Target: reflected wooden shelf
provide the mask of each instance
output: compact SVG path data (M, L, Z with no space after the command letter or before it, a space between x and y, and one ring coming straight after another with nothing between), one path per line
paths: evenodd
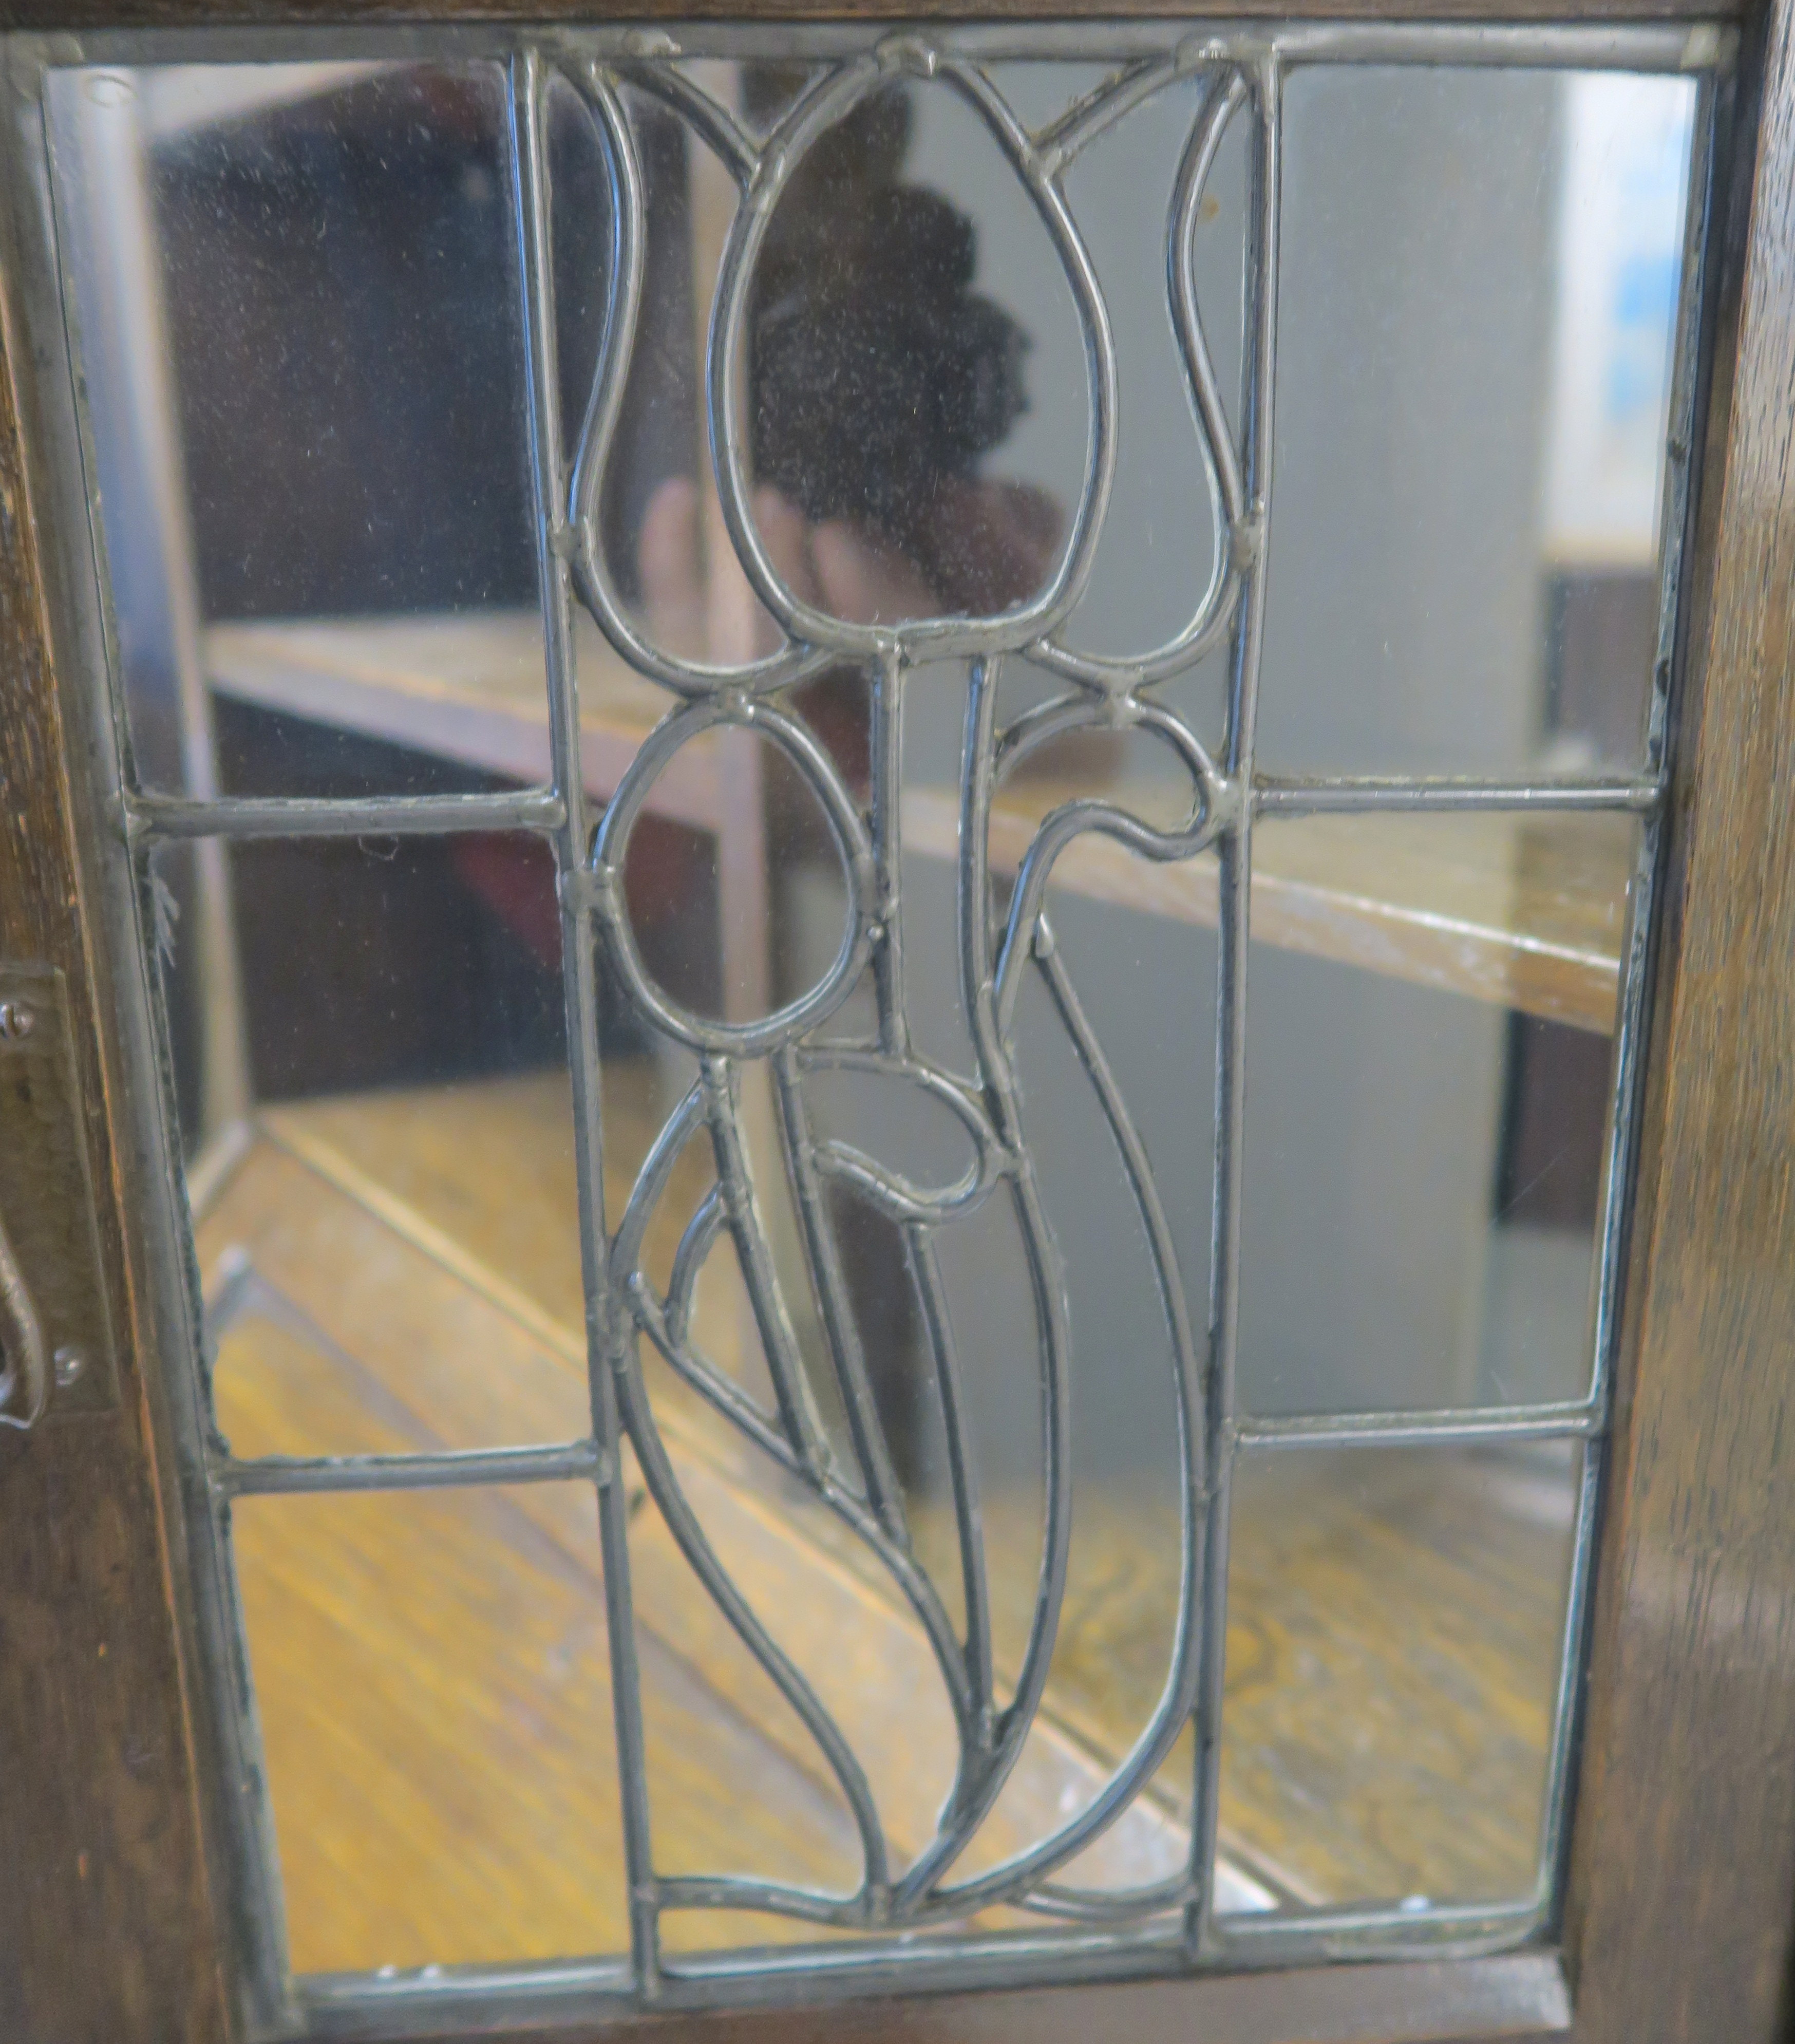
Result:
M1262 942L1600 1032L1613 1032L1636 825L1623 815L1441 815L1423 817L1369 815L1264 820L1255 836L1254 934ZM548 722L540 626L533 612L213 625L205 640L209 674L218 693L531 782L549 773ZM658 781L647 805L656 813L713 832L726 840L724 942L741 947L765 893L756 748L719 732L683 747ZM605 799L671 698L629 670L582 613L577 631L585 784L590 794ZM1157 866L1095 834L1068 847L1054 869L1057 889L1191 924L1214 924L1218 867L1213 857ZM1014 872L1045 812L1070 790L1030 781L1002 790L992 810L991 856L996 870ZM904 800L905 843L925 856L953 857L957 845L957 801L950 790L918 788ZM749 989L758 964L729 964L726 983Z
M590 1490L571 1485L405 1497L243 1500L233 1518L296 1965L305 1970L553 1955L617 1948L627 1939L600 1566ZM1229 1902L1512 1896L1528 1885L1562 1605L1563 1498L1517 1502L1458 1461L1359 1456L1347 1474L1306 1455L1238 1487L1222 1817ZM431 1448L569 1438L583 1431L586 1395L578 1239L566 1078L554 1074L413 1093L370 1093L267 1110L205 1197L198 1239L208 1297L235 1270L241 1305L218 1343L220 1420L239 1454ZM749 1600L818 1686L861 1757L901 1857L926 1837L951 1767L951 1732L926 1642L887 1584L844 1535L663 1374L652 1387L678 1480ZM630 1466L631 1559L658 1862L667 1872L729 1868L846 1888L857 1861L851 1827L815 1748L700 1588ZM1120 1489L1081 1498L1060 1646L1044 1716L968 1869L1041 1833L1088 1797L1130 1742L1158 1692L1178 1564L1176 1532ZM1156 1878L1178 1865L1187 1838L1189 1750L1069 1873L1096 1885ZM998 1493L985 1505L999 1639L1011 1635L1032 1595L1035 1506ZM607 1074L608 1197L617 1203L659 1117L652 1071L626 1063ZM699 1338L723 1368L738 1367L741 1314L707 1269L696 1299ZM670 1235L703 1188L694 1177L663 1208ZM718 1942L732 1927L717 1918L678 1924L686 1938ZM809 1933L764 1919L733 1927L751 1941Z
M220 624L207 628L204 651L208 679L216 694L406 747L527 784L547 782L552 768L543 637L535 611L479 611L469 613ZM700 735L680 748L657 778L643 806L650 813L705 831L716 838L725 997L743 1013L761 1012L767 982L765 865L758 744L746 733L716 730ZM645 737L673 702L669 694L634 673L582 612L576 618L575 651L579 679L581 766L586 793L601 801L610 797Z
M1263 819L1254 827L1252 929L1257 941L1609 1035L1615 1027L1627 898L1637 826L1625 815L1443 813L1425 816L1371 813ZM1218 863L1212 855L1160 865L1103 836L1090 832L1069 844L1053 866L1053 886L1066 893L1211 928L1218 919ZM1014 874L1048 810L1081 790L1026 782L1001 790L992 805L990 855L995 871ZM950 790L922 789L906 794L905 843L911 850L951 858L957 849L958 798Z
M524 782L544 782L551 771L543 633L535 611L481 611L466 613L214 624L205 632L205 659L211 686L235 700L415 749ZM624 663L583 613L577 621L576 649L581 705L581 754L587 793L608 798L645 737L674 700ZM657 782L652 805L658 814L711 829L724 807L718 744L709 734L682 749Z

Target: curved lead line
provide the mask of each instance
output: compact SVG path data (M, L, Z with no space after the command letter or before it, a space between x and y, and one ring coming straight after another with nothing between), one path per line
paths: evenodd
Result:
M665 1304L666 1322L673 1339L684 1343L688 1334L693 1290L699 1274L726 1216L721 1186L714 1183L694 1212L679 1241L669 1276Z
M728 1158L740 1165L740 1136L726 1081L720 1097L714 1071L707 1071L673 1111L642 1166L611 1252L612 1295L629 1300L631 1316L684 1380L812 1492L869 1546L902 1592L931 1645L965 1748L973 1723L965 1667L938 1597L904 1544L894 1541L873 1512L829 1476L817 1449L804 1448L804 1420L810 1412L794 1347L787 1354L777 1331L788 1324L750 1189L747 1247L738 1235L736 1247L777 1393L784 1375L791 1379L791 1403L799 1416L796 1433L781 1433L746 1395L676 1338L642 1274L642 1243L681 1154L700 1125L708 1130L723 1175L714 1193L728 1201Z
M1180 75L1175 56L1142 58L1118 67L1045 126L1031 133L1031 140L1044 168L1050 175L1060 176L1087 146L1127 113Z
M21 1431L29 1430L44 1414L49 1397L50 1371L46 1342L33 1301L3 1225L0 1225L0 1309L10 1328L13 1339L1 1352L10 1358L0 1373L0 1409L10 1406L22 1389L24 1401L21 1411L0 1410L0 1425Z
M1233 115L1248 95L1238 72L1215 84L1197 115L1181 158L1168 218L1167 289L1182 371L1202 452L1214 535L1210 581L1183 630L1154 651L1131 658L1084 653L1045 641L1031 651L1037 663L1069 678L1112 692L1163 682L1201 660L1222 641L1230 625L1241 594L1245 504L1241 468L1198 307L1194 265L1198 212L1220 143Z
M935 1223L964 1216L981 1204L1008 1165L1008 1158L978 1100L957 1079L919 1054L832 1045L799 1046L793 1053L800 1074L839 1070L880 1075L917 1085L942 1103L960 1120L974 1144L974 1162L967 1174L945 1191L930 1191L845 1142L826 1139L811 1146L819 1172L851 1185L888 1217L900 1223Z
M708 413L711 455L724 521L742 567L761 601L792 640L850 658L884 654L896 647L910 659L1019 649L1053 632L1084 594L1114 478L1116 369L1108 315L1088 255L1059 190L1041 170L1027 132L979 67L902 37L829 74L798 102L768 137L727 239L712 312L707 362ZM1030 603L991 617L944 617L879 625L850 624L800 600L782 581L751 517L744 467L742 403L748 299L757 260L775 208L800 163L822 134L894 76L940 77L975 110L1025 185L1061 260L1077 308L1085 348L1091 428L1086 478L1063 555L1048 586Z
M658 1883L658 1897L662 1908L746 1910L778 1915L834 1927L855 1928L874 1926L880 1921L878 1897L868 1888L853 1897L838 1899L784 1884L736 1877L675 1877Z
M1245 81L1237 71L1214 90L1193 130L1180 164L1168 220L1167 263L1170 305L1182 347L1181 359L1191 400L1202 428L1205 445L1214 464L1211 475L1218 541L1222 528L1233 534L1246 514L1241 467L1218 388L1199 306L1195 272L1195 240L1200 203L1219 145L1233 113L1249 97Z
M610 1289L614 1296L627 1296L639 1267L646 1231L682 1151L704 1120L704 1097L700 1084L692 1085L662 1125L639 1170L612 1243L608 1262Z
M1050 943L1039 955L1041 969L1080 1061L1096 1090L1145 1229L1172 1349L1172 1371L1179 1454L1180 1513L1183 1535L1177 1626L1165 1687L1157 1705L1130 1754L1084 1812L1047 1838L971 1881L937 1893L932 1901L957 1913L1015 1897L1020 1890L1073 1857L1122 1815L1170 1752L1195 1707L1201 1669L1202 1632L1200 1606L1204 1541L1200 1505L1206 1486L1202 1381L1172 1235L1145 1149L1108 1063L1062 962Z
M738 1084L734 1069L707 1055L700 1077L722 1197L774 1392L782 1427L804 1469L815 1477L827 1466L829 1453L777 1271L741 1129Z
M993 1127L1017 1164L1010 1176L1011 1197L1030 1274L1041 1369L1042 1481L1045 1519L1036 1604L1011 1702L994 1722L992 1742L976 1768L968 1765L935 1841L914 1863L894 1895L893 1907L923 1911L934 1885L969 1842L1007 1781L1034 1720L1046 1683L1064 1596L1071 1525L1069 1310L1057 1254L1021 1137L1018 1092L995 1016L988 906L989 809L993 780L999 660L977 659L971 665L963 755L961 829L956 909L962 997Z
M614 963L633 1001L662 1032L704 1055L758 1056L775 1051L827 1018L849 997L866 965L878 912L876 873L864 820L830 759L805 724L760 697L732 694L692 700L668 714L639 745L607 807L595 839L589 867L596 886L595 909ZM828 971L806 994L754 1022L711 1020L676 1005L650 979L635 938L622 889L623 864L631 830L654 782L682 744L719 725L751 729L779 747L809 786L825 814L842 861L850 911L837 957Z
M726 690L758 695L788 686L819 672L830 663L827 649L791 644L746 667L728 667L677 659L654 646L633 624L612 582L599 521L601 497L635 349L641 299L645 238L642 178L634 136L608 72L596 62L563 69L596 125L610 185L612 242L607 303L596 371L577 445L567 507L571 573L581 599L620 656L644 677L686 698L704 698Z
M790 1048L783 1048L771 1058L779 1129L796 1206L804 1250L865 1496L891 1540L907 1551L911 1545L903 1493L876 1408L835 1232L826 1206Z
M1092 798L1080 798L1055 808L1039 826L1022 866L1011 904L1010 917L999 956L995 992L997 1024L1007 1034L1011 1020L1022 962L1032 940L1055 863L1068 846L1080 836L1095 833L1109 837L1142 856L1159 863L1175 863L1199 855L1215 836L1220 824L1213 810L1199 815L1187 831L1173 834L1159 832L1112 803Z
M893 1911L912 1910L919 1916L961 1915L958 1900L936 1903L936 1884L969 1844L1002 1791L1035 1722L1049 1675L1065 1592L1071 1526L1069 1330L1063 1278L1052 1235L1030 1172L1025 1168L1011 1179L1012 1197L1029 1267L1037 1326L1044 1331L1043 1458L1046 1511L1036 1608L1011 1704L995 1716L989 1742L963 1755L964 1787L957 1787L936 1839L916 1860L894 1892Z
M633 1274L626 1294L633 1318L671 1368L719 1414L734 1425L791 1474L803 1477L804 1468L775 1421L718 1366L690 1347L689 1340L673 1331L671 1312L655 1297L648 1281L639 1271Z
M865 1890L881 1893L888 1885L888 1861L882 1826L869 1784L850 1745L804 1675L767 1632L718 1558L677 1482L652 1413L632 1342L617 1355L619 1389L625 1421L646 1484L677 1546L719 1610L788 1701L819 1746L847 1802L861 1839Z
M834 1231L824 1206L794 1057L786 1050L773 1059L780 1127L797 1205L806 1257L872 1519L884 1536L880 1548L928 1638L947 1686L961 1751L948 1807L957 1807L983 1754L982 1727L973 1709L966 1662L934 1583L915 1558L903 1499L873 1393Z
M1215 839L1228 812L1226 786L1204 748L1180 719L1160 705L1130 703L1125 727L1146 730L1169 743L1192 774L1193 793L1191 816L1179 829L1168 832L1145 824L1114 803L1086 797L1057 806L1040 823L1018 872L995 972L995 1006L999 1028L1007 1035L1019 986L1021 966L1040 917L1054 863L1075 838L1095 831L1159 863L1172 863L1195 856ZM1026 724L1024 736L1003 750L1003 764L1007 766L1036 745L1068 729L1114 727L1093 705L1073 701L1030 713L1006 734L1007 741Z
M688 1383L793 1477L800 1481L864 1541L892 1575L921 1623L941 1670L965 1751L975 1742L966 1669L938 1599L911 1554L893 1543L866 1506L836 1483L818 1462L804 1461L796 1444L778 1431L746 1396L681 1342L675 1341L641 1271L641 1254L648 1226L683 1149L700 1126L710 1127L703 1081L689 1089L663 1126L642 1165L612 1246L609 1269L611 1296L628 1301L631 1317ZM612 1363L618 1374L636 1366L627 1354L627 1332L622 1326L612 1329ZM744 1283L750 1283L748 1260L743 1257Z
M994 1702L993 1660L988 1577L976 1462L968 1435L963 1386L947 1296L930 1228L914 1222L903 1228L907 1264L922 1312L940 1398L961 1557L970 1712L980 1751L989 1748Z
M1055 738L1080 729L1140 731L1164 741L1192 778L1193 818L1200 812L1220 816L1229 808L1230 791L1224 777L1205 746L1183 717L1161 703L1123 694L1099 703L1085 695L1068 694L1036 705L1020 714L1001 734L995 748L994 774L999 782L1028 755Z
M1187 1873L1130 1888L1083 1889L1046 1882L1030 1894L1016 1898L1014 1906L1039 1913L1086 1922L1105 1923L1178 1911L1197 1899L1199 1892L1194 1879Z
M774 1421L716 1366L671 1335L662 1305L639 1272L633 1275L626 1292L633 1319L672 1369L721 1416L735 1426L786 1473L802 1484L852 1532L860 1538L889 1573L921 1624L941 1672L964 1752L979 1750L979 1712L967 1666L943 1608L913 1555L893 1543L863 1502L825 1473L805 1466Z
M964 1750L977 1750L977 1715L967 1669L945 1615L914 1557L893 1543L862 1501L826 1473L805 1467L773 1420L714 1364L670 1335L665 1316L646 1279L637 1273L627 1291L632 1318L672 1369L700 1396L786 1473L804 1485L866 1546L891 1575L921 1623L939 1667Z
M1225 781L1208 751L1183 717L1160 702L1126 694L1096 701L1086 694L1067 694L1034 705L1018 715L997 737L993 762L996 779L1000 782L1028 755L1054 738L1079 729L1143 730L1168 743L1191 774L1197 797L1222 807Z
M1057 176L1110 127L1170 84L1201 71L1227 63L1230 56L1225 40L1199 34L1187 38L1168 56L1141 59L1118 70L1091 90L1033 138L1044 163Z
M687 122L729 171L738 185L746 190L758 164L759 154L754 139L732 112L684 73L659 63L643 63L625 61L613 63L614 74L645 95L655 99Z
M819 1174L853 1188L886 1217L900 1224L938 1224L968 1215L983 1204L1001 1174L1001 1166L982 1170L977 1162L960 1182L939 1193L919 1186L848 1143L827 1139L813 1146L812 1156Z
M800 1070L806 1074L838 1070L890 1077L919 1085L959 1118L976 1145L982 1149L995 1147L997 1137L976 1094L961 1079L919 1051L892 1052L876 1043L854 1044L827 1041L814 1044L800 1043L796 1053Z
M810 1731L842 1789L861 1842L865 1892L883 1893L888 1885L888 1853L876 1808L853 1752L804 1678L765 1632L715 1555L679 1487L658 1430L642 1379L635 1340L615 1321L610 1331L612 1365L622 1416L647 1486L677 1545L712 1600ZM637 1284L642 1245L648 1222L681 1152L704 1118L707 1099L702 1085L692 1086L665 1124L642 1166L612 1248L611 1270L639 1321L646 1302ZM741 1424L745 1416L730 1413Z

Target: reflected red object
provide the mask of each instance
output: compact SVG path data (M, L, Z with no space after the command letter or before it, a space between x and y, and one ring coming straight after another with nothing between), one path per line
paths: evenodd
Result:
M560 924L552 853L545 842L512 833L471 833L453 839L451 855L456 874L504 923L545 968L558 971L561 960ZM702 834L654 816L642 816L632 831L625 866L625 889L633 919L648 926L676 910L704 880L698 870L708 863L708 841Z

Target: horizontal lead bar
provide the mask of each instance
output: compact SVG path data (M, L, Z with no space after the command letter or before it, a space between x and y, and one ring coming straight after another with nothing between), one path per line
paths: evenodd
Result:
M215 1493L227 1497L258 1495L393 1491L574 1480L608 1481L608 1459L590 1440L548 1446L429 1453L303 1457L221 1458L212 1462L208 1473Z
M1598 1407L1585 1400L1503 1408L1413 1410L1367 1415L1333 1415L1257 1418L1238 1422L1235 1436L1238 1447L1256 1449L1468 1444L1515 1440L1594 1437L1603 1430L1603 1416Z
M124 800L125 832L131 841L289 837L354 838L523 829L547 832L558 828L565 816L562 797L550 790L537 789L496 793L357 798L240 798L201 801L150 794L127 795Z
M123 804L126 831L131 840L182 840L207 837L354 837L519 829L552 832L565 820L562 798L550 790L486 794L356 798L248 797L201 801L151 794L127 795ZM1314 779L1265 778L1255 782L1252 800L1259 813L1290 814L1473 810L1652 812L1663 799L1662 783L1646 779L1539 782L1342 777Z
M587 2015L616 2015L634 1999L634 1983L627 1961L596 1960L542 1963L527 1966L426 1966L362 1973L302 1976L295 1984L295 1999L305 2019L305 2035L313 2039L388 2038L420 2034L484 2035Z
M1531 782L1451 778L1425 779L1345 776L1308 778L1264 777L1255 782L1252 800L1258 813L1293 815L1369 812L1502 811L1505 812L1615 811L1644 814L1655 811L1663 799L1663 784L1655 779L1638 778Z
M897 33L991 63L1040 58L1115 63L1168 56L1183 44L1199 45L1218 61L1248 61L1272 48L1288 63L1440 64L1682 72L1724 69L1735 61L1739 36L1731 23L1711 20L1453 23L1385 20L1291 25L1277 15L1130 17L1105 21L1093 11L1028 23L925 24L893 18L856 24L802 20L821 0L788 0L753 24L718 22L544 26L542 17L562 10L550 0L516 7L520 22L390 24L344 27L270 20L254 27L217 23L201 0L164 0L164 19L176 21L182 8L206 26L205 60L218 63L504 57L527 42L570 47L604 60L852 56ZM49 63L151 64L195 61L190 33L173 26L154 29L102 29L29 39Z
M1545 1913L1536 1898L1488 1905L1439 1904L1417 1896L1405 1904L1344 1908L1291 1910L1219 1917L1215 1925L1218 1954L1235 1965L1286 1965L1299 1958L1317 1958L1374 1951L1386 1956L1447 1950L1461 1952L1490 1947L1505 1948L1524 1941L1544 1927Z
M889 1938L845 1952L841 1946L749 1950L671 1962L655 1999L661 2011L783 2005L793 2010L879 1992L1068 1986L1124 1978L1143 1983L1191 1972L1178 1939L1160 1934L1127 1940ZM320 2044L407 2037L480 2036L616 2019L643 2007L623 1965L588 1961L527 1967L433 1967L378 1974L301 1976L294 1986L307 2036ZM1286 1967L1296 1958L1339 1958L1360 1938L1383 1957L1438 1961L1524 1945L1544 1927L1542 1911L1532 1904L1481 1908L1379 1908L1222 1919L1214 1962L1197 1967L1199 1974ZM1331 1983L1339 2021L1325 2032L1329 2038L1413 2033L1395 2019L1416 1995L1417 1984L1383 1966L1354 1969ZM1542 2023L1541 1996L1563 2000L1556 1955L1541 1952L1511 1961L1520 1974L1497 2005L1477 2015L1460 2009L1452 2034L1509 2036L1563 2027L1557 2019ZM1314 2005L1279 2010L1276 1984L1269 1982L1255 2035L1317 2035ZM1218 1982L1205 1990L1188 1980L1192 1996L1225 1993L1226 2003L1191 2009L1191 2034L1236 2030L1241 1995ZM1353 2003L1355 1989L1372 1997L1365 2006Z
M670 1962L657 1989L656 2002L665 2010L815 2004L894 1987L907 1990L1076 1984L1097 1980L1160 1977L1183 1969L1179 1940L1163 1929L1151 1933L968 1937L903 1935L783 1947L747 1947ZM366 1973L303 1976L294 1984L313 2038L386 2038L426 2028L431 2037L466 2028L483 2035L582 2014L600 2022L641 2004L627 1966L596 1961L521 1969L431 1967L382 1977Z
M1643 23L1441 23L1378 20L1280 25L1267 39L1286 63L1409 64L1617 69L1640 71L1683 72L1709 71L1731 64L1736 56L1738 35L1731 26L1713 21Z

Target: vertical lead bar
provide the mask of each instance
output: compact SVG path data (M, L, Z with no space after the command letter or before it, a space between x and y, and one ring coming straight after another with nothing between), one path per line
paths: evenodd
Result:
M86 906L118 971L114 993L136 1162L131 1175L149 1274L144 1320L160 1354L173 1362L152 1403L178 1457L180 1521L170 1526L171 1562L182 1554L186 1581L171 1581L182 1625L193 1627L205 1678L192 1697L194 1735L211 1763L197 1770L224 1964L240 2024L255 2033L286 2034L294 2021L287 1927L275 1827L232 1543L229 1508L205 1482L205 1445L213 1422L203 1368L204 1314L186 1196L166 1006L143 913L142 872L133 848L107 831L100 834L95 894ZM94 369L83 343L75 252L83 245L79 155L80 74L49 67L41 51L13 46L0 63L10 114L0 128L0 185L14 212L3 230L7 261L18 263L16 305L39 364L48 462L49 535L62 536L69 582L66 621L73 656L63 707L71 747L109 801L134 783L117 624L99 500L98 447L88 395Z
M1222 838L1215 1136L1209 1370L1205 1396L1210 1489L1204 1531L1203 1636L1196 1719L1196 1766L1191 1853L1198 1893L1186 1916L1186 1945L1194 1958L1211 1945L1225 1656L1229 1504L1234 1442L1234 1383L1239 1317L1240 1233L1252 825L1250 790L1264 610L1264 571L1271 467L1281 143L1281 64L1270 51L1256 65L1256 143L1249 198L1253 240L1248 279L1247 330L1251 337L1243 394L1244 477L1250 540L1248 582L1234 641L1226 760L1227 776L1240 797L1233 820Z
M654 2000L659 1984L658 1904L653 1870L643 1735L630 1581L627 1504L620 1474L618 1409L609 1361L596 954L589 912L579 886L588 850L569 571L564 544L566 484L549 227L550 183L543 125L544 96L540 53L525 48L511 63L510 157L518 227L530 407L539 580L544 622L554 784L566 813L554 840L562 916L565 997L575 1124L589 1391L594 1435L605 1458L597 1493L635 1986L643 1999Z
M1697 501L1695 467L1709 364L1707 302L1715 280L1709 252L1725 111L1715 78L1700 82L1690 135L1688 194L1668 419L1668 444L1660 550L1658 638L1645 739L1647 771L1662 783L1667 774L1675 693L1691 610L1686 588ZM1669 837L1668 802L1663 800L1643 825L1629 901L1606 1137L1607 1153L1591 1318L1592 1399L1601 1412L1605 1432L1612 1410L1614 1354L1619 1331L1619 1301L1628 1253L1658 897ZM1592 1440L1584 1451L1559 1671L1543 1795L1540 1852L1534 1901L1544 1916L1555 1912L1568 1846L1568 1793L1579 1721L1605 1437Z

